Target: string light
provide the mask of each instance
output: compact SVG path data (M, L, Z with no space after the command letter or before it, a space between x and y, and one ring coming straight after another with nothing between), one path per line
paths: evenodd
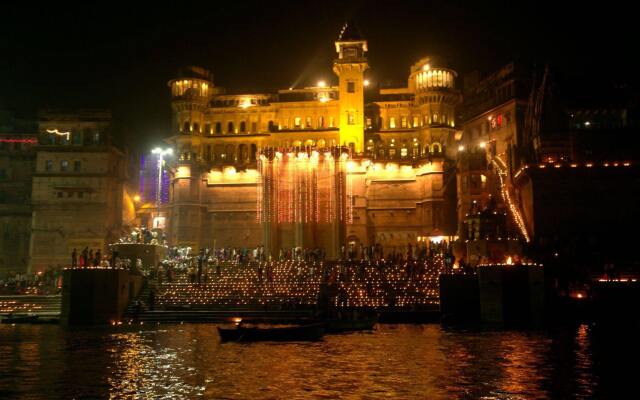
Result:
M69 140L70 136L70 132L69 131L65 132L61 132L56 129L51 130L47 129L46 132L48 133L55 134L59 136L66 136L66 140Z
M501 160L499 156L495 156L491 161L496 168L500 182L501 193L503 198L507 204L512 216L522 235L527 243L531 241L523 219L518 209L512 200L506 185L505 179L507 175L506 169L506 164Z

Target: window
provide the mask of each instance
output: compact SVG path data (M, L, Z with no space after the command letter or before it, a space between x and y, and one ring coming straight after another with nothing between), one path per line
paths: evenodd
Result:
M241 133L245 133L246 131L246 123L247 122L243 121L240 124L240 131Z
M252 122L251 125L251 132L256 133L258 129L257 128L257 122Z
M350 93L355 93L355 82L351 81L350 81L348 82L347 83L347 92Z
M366 118L366 127L369 129L373 128L372 127L372 119L370 118Z
M82 136L79 131L74 131L72 134L72 143L75 145L81 145L82 143Z
M74 172L80 172L81 170L81 161L77 160L75 161L74 162Z
M480 175L481 181L481 187L482 189L486 188L487 176L483 174Z
M418 127L419 125L419 117L417 116L413 116L413 127Z
M53 161L51 160L46 160L45 163L45 171L49 172L53 170Z
M205 132L206 134L210 134L212 133L211 130L211 125L212 124L208 123L206 124L205 125Z
M355 118L354 113L350 112L348 114L348 124L350 125L354 125L355 123Z
M78 198L83 198L84 192L78 192Z
M197 133L200 133L200 128L199 123L194 123L193 126L193 131Z
M6 170L4 169L0 169L0 179L5 179L6 177Z
M307 128L311 128L312 124L312 120L311 117L306 117L306 119L305 124Z
M67 160L61 160L60 163L60 170L63 171L68 171L69 163Z
M318 119L318 128L324 128L324 117L322 116L321 115Z
M93 136L93 140L94 144L100 144L100 133L95 132Z
M407 157L408 153L408 152L407 148L402 148L401 151L401 157L403 158Z
M407 118L406 116L402 116L401 119L401 128L407 128Z
M334 127L334 122L335 124L334 117L330 117L329 120L329 127Z
M389 122L389 128L391 129L395 129L396 127L396 122L395 117L390 117Z
M220 122L216 122L215 127L215 133L217 134L221 134L222 132L221 124Z
M296 128L300 128L301 126L301 117L295 117L294 120L294 127Z
M227 132L230 133L234 133L234 123L230 121L231 122L228 122Z

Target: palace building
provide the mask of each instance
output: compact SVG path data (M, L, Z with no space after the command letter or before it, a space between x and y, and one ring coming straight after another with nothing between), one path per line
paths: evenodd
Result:
M246 247L264 244L271 253L285 247L324 247L328 257L336 257L343 247L379 244L388 250L406 251L407 243L456 235L455 165L457 125L456 110L462 96L456 88L457 73L429 57L421 59L410 68L407 83L401 87L382 88L367 81L367 42L353 25L345 25L335 43L336 57L332 66L338 81L337 87L322 81L312 87L282 89L269 93L228 94L224 89L216 86L209 71L196 67L185 68L169 84L172 96L172 134L168 141L175 150L171 161L170 202L163 210L167 217L170 243L193 247Z

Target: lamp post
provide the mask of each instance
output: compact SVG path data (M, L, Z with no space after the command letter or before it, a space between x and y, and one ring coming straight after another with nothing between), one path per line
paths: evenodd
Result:
M161 201L162 179L162 173L163 159L165 155L171 155L173 152L172 148L163 149L159 147L152 150L152 154L156 154L158 157L158 176L156 196L157 210L157 217L159 220L160 214Z

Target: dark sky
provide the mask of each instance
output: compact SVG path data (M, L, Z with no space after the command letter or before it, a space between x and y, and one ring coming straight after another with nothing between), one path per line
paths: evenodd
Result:
M205 3L157 2L147 5L100 3L68 6L49 1L43 6L16 7L2 6L0 14L0 108L25 111L46 107L110 107L125 133L125 142L134 149L149 146L167 135L170 116L167 82L181 65L197 64L214 70L215 84L235 91L286 88L297 82L304 85L322 78L335 80L331 71L331 62L334 55L333 43L344 20L353 18L369 42L369 57L372 80L405 82L411 64L424 55L437 55L462 74L473 70L490 71L514 58L542 63L549 62L559 74L592 76L596 79L631 82L639 66L635 58L638 21L629 7L615 2L598 3L595 7L582 2L567 6L564 2L474 2L470 5L452 1L367 1L345 2L323 1L211 1Z

